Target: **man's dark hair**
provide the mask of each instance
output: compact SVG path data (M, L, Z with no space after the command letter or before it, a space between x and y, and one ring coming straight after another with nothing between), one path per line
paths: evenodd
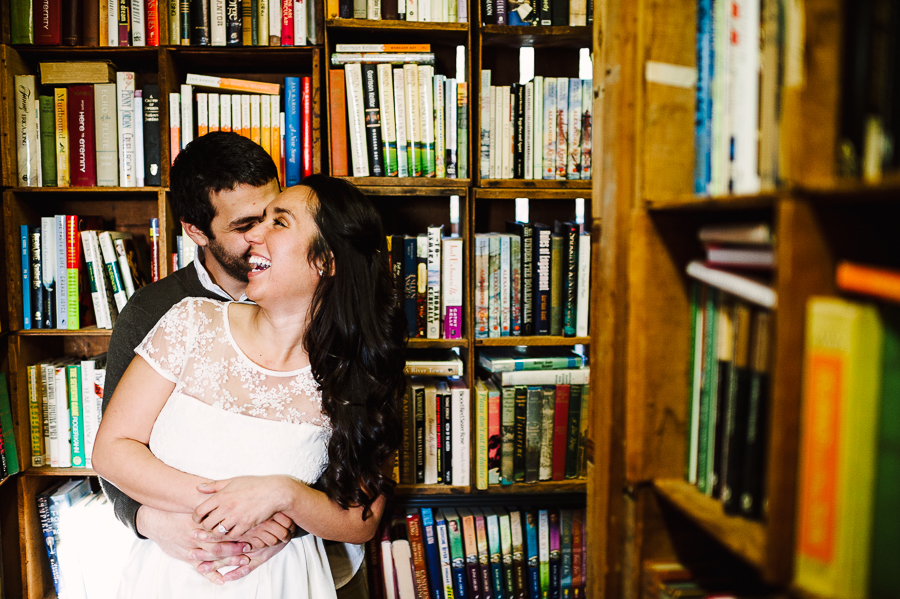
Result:
M212 132L191 141L177 156L170 170L170 196L173 210L177 218L197 227L206 235L212 239L210 224L217 212L211 202L211 195L224 190L232 190L242 183L254 187L261 187L277 179L277 169L271 157L260 145L247 138L232 132Z

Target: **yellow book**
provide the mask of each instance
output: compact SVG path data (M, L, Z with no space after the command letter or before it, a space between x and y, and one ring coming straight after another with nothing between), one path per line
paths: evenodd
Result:
M488 390L483 380L478 379L475 385L475 438L476 442L475 455L475 464L476 470L475 474L476 488L485 491L488 487L488 467L487 463L488 453Z
M44 465L44 443L43 426L42 405L43 401L41 379L38 370L38 366L32 365L27 367L27 377L29 404L29 413L32 457L31 464L32 467L40 467Z
M281 159L282 154L280 116L281 118L280 105L280 96L274 95L269 97L271 104L271 125L272 129L271 138L271 150L270 155L275 163L278 174L278 178L283 186L283 177Z
M250 116L250 139L257 144L261 144L261 138L260 129L261 125L260 110L260 95L251 95L249 100Z
M251 140L251 118L250 99L250 95L240 95L240 107L241 123L240 134Z
M875 462L880 391L883 326L877 310L871 306L828 297L817 297L810 300L807 309L804 385L801 416L800 465L799 470L795 578L797 586L820 597L834 599L857 599L866 597L869 571Z
M268 96L262 96L260 104L260 144L263 148L270 156L272 155L271 146L271 102Z
M69 150L68 121L67 110L67 88L54 88L55 110L55 131L57 166L57 183L58 187L70 187Z

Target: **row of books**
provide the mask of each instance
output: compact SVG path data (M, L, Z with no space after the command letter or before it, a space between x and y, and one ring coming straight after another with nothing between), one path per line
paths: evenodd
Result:
M326 9L328 18L382 20L401 20L426 22L467 23L469 19L468 0L328 0Z
M475 337L482 338L529 335L588 336L590 262L590 233L581 233L581 225L570 221L557 221L552 232L546 224L507 221L507 233L475 234Z
M179 45L222 46L299 46L319 43L316 25L315 2L307 0L191 0L184 2L173 0L89 0L83 7L59 0L36 2L32 0L12 0L10 8L12 44L23 44L99 47ZM168 31L159 30L163 12L168 15Z
M481 74L480 114L481 118L480 172L483 179L515 179L576 180L591 179L592 141L592 80L561 77L536 77L524 85L517 83L510 86L491 86L491 70L483 70Z
M450 78L434 73L434 54L430 52L406 53L337 53L332 55L331 66L342 67L330 70L332 166L334 175L406 177L467 178L468 174L468 86L462 78ZM459 46L458 61L465 70L464 47Z
M703 226L699 229L698 239L705 247L707 265L719 268L732 268L771 271L776 265L774 246L775 239L770 224L765 222L756 222L752 223L729 223Z
M588 556L584 509L476 507L427 508L398 510L384 516L378 535L366 545L371 596L375 599L463 599L467 597L528 598L584 596Z
M460 339L463 335L463 292L464 246L462 237L442 237L443 226L430 226L425 234L416 236L400 235L387 236L393 275L406 314L410 338L449 339Z
M13 421L6 373L0 372L0 481L11 475L17 474L20 470L20 466L13 425Z
M116 75L116 82L55 87L52 95L37 95L34 75L15 76L16 96L15 100L18 171L18 185L24 187L52 186L63 187L83 187L106 186L137 187L161 185L159 115L159 92L157 84L145 84L141 90L135 89L135 73L119 71Z
M86 478L73 478L52 484L36 496L37 510L56 597L70 599L114 599L119 581L134 541L133 534L116 519L112 505L102 493L91 489L90 480Z
M520 2L513 0L481 0L481 10L483 25L537 26L585 26L593 23L593 0L527 0Z
M250 139L264 148L275 161L282 187L294 186L313 172L312 83L310 77L284 77L284 95L279 84L229 79L188 73L179 93L169 93L170 141L172 159L196 137L215 131L233 131ZM227 94L204 92L194 93L194 86L241 91L254 91L257 93Z
M111 329L119 313L136 290L148 282L143 274L148 270L140 266L140 254L135 247L132 233L103 230L102 218L94 216L57 215L50 217L41 217L41 225L20 225L22 284L23 329L63 329L76 330L94 323L98 328ZM151 238L151 243L158 244L158 238Z
M820 597L885 599L900 596L900 583L896 571L900 558L900 522L896 510L900 497L900 311L894 303L872 304L869 299L849 301L841 298L820 296L809 299L806 312L804 374L800 424L795 582L800 589ZM845 285L846 273L836 278L839 288L856 293L867 292L855 285Z
M702 563L688 567L680 562L668 560L646 560L642 568L642 586L640 598L647 599L777 599L785 595L773 591L759 582L735 575L729 572L714 568L711 563Z
M28 366L26 370L29 408L32 467L48 466L63 468L90 468L93 447L100 421L103 393L106 371L106 353L80 360L76 358L62 358Z

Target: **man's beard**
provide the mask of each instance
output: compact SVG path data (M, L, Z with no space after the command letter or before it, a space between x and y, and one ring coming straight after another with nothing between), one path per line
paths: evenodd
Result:
M249 250L243 255L238 256L230 253L215 239L210 239L207 248L210 253L222 267L227 274L234 279L246 283L248 282L248 274L252 268L249 263Z

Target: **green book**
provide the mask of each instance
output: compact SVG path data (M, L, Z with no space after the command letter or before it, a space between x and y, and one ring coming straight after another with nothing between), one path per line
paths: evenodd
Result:
M2 438L4 465L5 474L10 475L18 473L20 471L14 431L10 401L7 384L6 373L0 372L0 431L2 431Z
M572 480L578 476L578 470L577 453L580 427L582 396L583 385L571 385L569 395L569 406L566 444L565 477Z
M53 96L41 95L39 99L40 109L39 117L40 121L42 185L46 187L57 187L57 171L55 147L55 108Z
M587 474L586 467L587 462L586 457L587 437L589 422L589 385L585 384L581 386L581 412L579 420L578 446L576 454L577 478L586 478Z
M525 480L525 445L527 413L527 387L523 385L515 386L514 406L515 410L515 433L514 458L514 473L513 478L515 482L521 482Z
M32 0L10 0L10 22L11 44L34 44L34 33L33 24L34 20Z
M525 438L525 483L539 482L542 427L543 389L539 386L527 386Z
M80 364L67 365L68 397L71 435L72 439L71 448L71 457L72 467L85 467L85 443L83 421L83 403Z
M462 584L465 585L465 576L466 558L462 533L462 524L458 514L453 508L442 508L442 513L447 525L449 549L454 582L458 585L462 577Z
M710 476L712 469L712 455L714 448L715 408L718 370L717 365L717 317L719 291L708 286L706 301L704 309L704 354L698 425L699 431L697 466L698 471L697 482L698 490L705 494L711 494L712 490ZM709 428L713 429L712 440Z
M169 29L168 33L169 37L169 45L176 46L181 44L181 28L180 5L180 1L170 0L168 4L168 15Z
M881 400L878 437L876 453L876 463L869 588L869 599L894 599L900 596L900 578L897 574L897 567L900 562L900 498L900 310L892 308L882 310L885 327L882 361Z
M550 533L549 512L545 509L538 510L538 551L539 575L541 594L542 597L549 597L550 587Z
M251 0L250 5L251 35L251 41L253 46L259 46L260 42L258 34L259 28L259 0Z
M688 429L686 448L686 471L685 476L687 481L693 484L697 483L697 455L699 436L699 412L700 394L702 378L701 373L703 344L703 311L702 307L703 295L703 285L698 281L693 281L691 292L691 355L690 376L691 383L687 417Z
M564 306L563 299L563 268L565 240L561 235L551 234L551 251L550 268L551 272L550 281L550 335L555 336L562 336L562 327Z

